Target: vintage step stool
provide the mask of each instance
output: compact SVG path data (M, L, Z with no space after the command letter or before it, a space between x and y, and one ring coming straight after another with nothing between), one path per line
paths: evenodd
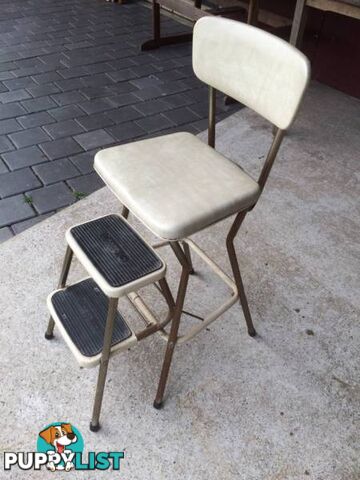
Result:
M209 86L209 114L208 145L190 133L180 132L142 140L100 150L95 157L94 168L123 206L123 217L131 213L160 240L155 248L170 247L181 267L175 302L165 278L165 265L150 246L131 228L125 219L112 215L71 228L67 234L68 247L58 289L48 298L51 315L46 337L51 339L55 322L82 366L100 365L91 429L97 431L109 356L156 332L168 341L154 404L156 408L161 408L175 346L192 339L236 303L241 303L248 333L253 338L256 334L246 296L236 252L234 241L247 214L253 210L263 191L286 131L293 122L310 78L309 62L303 54L281 39L254 27L222 18L201 18L194 27L193 44L193 63L195 75ZM217 90L242 103L276 127L276 131L257 180L215 149L216 97ZM192 266L192 252L201 258L229 288L231 295L193 327L179 335L179 329ZM231 277L192 240L192 236L230 217L233 221L224 241L232 273ZM140 287L159 281L157 286L167 302L168 313L165 319L156 319L137 291ZM146 329L134 333L117 311L118 298L127 295L146 322ZM73 251L92 277L66 289L65 284ZM169 332L164 328L171 321Z
M45 336L48 340L52 338L55 324L81 367L93 367L100 364L92 419L90 425L92 431L99 430L99 419L109 359L111 355L118 353L134 345L139 341L160 330L170 321L173 308L173 300L165 279L166 265L151 246L134 230L124 218L117 215L108 215L70 228L66 233L67 247L58 289L50 294L47 301L51 316ZM156 321L136 293L138 289L159 281L159 288L168 302L169 313L163 322ZM146 324L145 329L139 332L133 332L117 309L119 298L127 295L143 312L143 318ZM72 259L73 252L91 277L69 286L65 286Z

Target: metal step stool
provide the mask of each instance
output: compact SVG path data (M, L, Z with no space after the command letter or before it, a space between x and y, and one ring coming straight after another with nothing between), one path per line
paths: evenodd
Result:
M166 265L151 246L135 231L123 217L116 215L109 215L70 228L66 233L67 247L58 289L50 294L47 301L51 316L45 336L48 340L52 338L55 324L81 367L92 367L100 364L93 413L90 427L91 431L98 431L101 407L109 359L111 355L127 349L148 336L164 328L171 318L171 308L173 301L169 299L169 314L163 322L148 321L145 329L138 332L133 332L117 309L119 298L128 294L133 301L137 290L147 285L159 282L160 288L165 297L169 290L165 279ZM91 277L66 287L66 281L74 253Z

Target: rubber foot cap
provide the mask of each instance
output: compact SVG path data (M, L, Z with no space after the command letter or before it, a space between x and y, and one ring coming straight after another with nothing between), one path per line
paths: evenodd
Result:
M155 409L160 410L163 406L163 402L158 402L154 401L153 406Z
M100 429L100 424L94 425L90 422L89 429L90 427L90 431L94 432L98 432Z
M45 335L45 339L50 340L54 338L54 334L53 333L49 334L46 332Z
M255 330L250 330L252 331L248 331L249 336L251 337L255 337L257 334Z

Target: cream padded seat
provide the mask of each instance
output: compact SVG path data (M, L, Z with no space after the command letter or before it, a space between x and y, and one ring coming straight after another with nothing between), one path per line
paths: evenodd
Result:
M105 149L95 154L95 169L107 185L125 206L155 234L163 239L176 240L184 238L220 220L254 205L260 194L259 185L237 165L220 154L192 134L183 132L172 134Z

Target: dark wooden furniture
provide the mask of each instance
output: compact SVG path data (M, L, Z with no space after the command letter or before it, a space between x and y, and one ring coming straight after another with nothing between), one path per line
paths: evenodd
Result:
M202 0L192 0L192 3L186 0L153 0L152 12L153 14L153 38L142 44L141 48L143 51L155 49L165 45L169 45L191 41L192 37L192 33L188 33L162 37L161 34L161 22L160 9L163 7L179 15L187 18L195 22L200 18L206 16L217 15L233 13L243 9L243 7L237 7L206 9L202 9ZM247 23L254 24L256 23L258 12L258 0L250 0L249 3Z
M298 47L301 45L304 30L306 23L308 9L309 7L324 11L328 11L358 19L360 19L360 0L297 0L294 17L291 30L290 43Z

